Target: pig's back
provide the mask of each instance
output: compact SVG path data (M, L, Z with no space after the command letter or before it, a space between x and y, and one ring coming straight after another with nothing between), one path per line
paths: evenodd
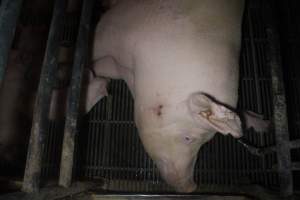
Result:
M187 98L188 94L198 91L205 92L228 104L235 106L237 99L238 75L238 60L240 44L240 29L243 1L234 0L122 0L103 18L98 28L105 29L106 35L104 42L111 46L109 54L113 55L122 65L134 70L135 78L135 91L137 103L141 102L147 107L160 99L174 104Z

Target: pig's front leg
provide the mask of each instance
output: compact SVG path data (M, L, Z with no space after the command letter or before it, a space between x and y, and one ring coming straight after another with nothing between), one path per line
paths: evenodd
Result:
M134 85L134 78L132 70L119 64L114 57L110 56L105 56L95 60L92 67L97 77L105 77L115 79L123 79L127 84L130 90L133 97L134 97L134 89L133 91Z
M80 105L80 112L85 114L90 111L94 105L104 97L107 96L107 92L106 88L109 80L103 77L96 77L91 70L85 67L83 77L82 91ZM51 99L49 114L49 120L55 120L62 119L65 117L67 105L67 97L70 86L57 89L53 89ZM59 80L62 81L64 80Z
M133 96L134 96L133 89L134 80L132 72L127 68L123 67L117 63L113 57L109 56L106 56L95 60L91 68L94 73L90 72L89 76L89 80L84 86L83 90L85 93L82 98L83 100L82 104L84 107L84 113L89 112L97 102L101 100L105 96L107 96L107 92L106 88L109 81L108 78L115 79L124 79L127 84Z
M87 81L83 83L83 93L81 97L81 112L86 113L87 113L93 108L96 103L100 101L103 97L107 96L107 85L109 81L109 79L102 77L98 77L93 74L91 70L88 75L88 79Z
M109 78L114 79L121 79L125 80L133 96L134 96L133 89L134 80L133 75L130 69L121 66L110 56L106 56L95 60L90 68L86 68L84 72L82 91L83 91L81 98L81 104L80 111L84 113L88 113L95 105L99 101L104 97L107 96L107 85L109 81ZM51 120L63 118L65 116L66 108L66 101L67 97L68 87L60 89L54 89L52 95L49 117Z

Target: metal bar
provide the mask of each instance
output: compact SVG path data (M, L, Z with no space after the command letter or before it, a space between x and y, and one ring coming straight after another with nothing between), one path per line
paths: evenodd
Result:
M41 170L42 153L45 141L45 136L47 132L48 128L48 121L47 117L49 112L51 92L51 86L53 82L55 70L57 69L57 61L58 49L60 44L59 37L60 31L62 27L62 20L64 12L66 5L66 0L56 0L52 18L51 27L48 38L46 52L43 64L38 91L35 104L32 127L28 150L27 160L26 165L24 179L22 189L25 192L37 192L39 189Z
M295 171L299 171L300 169L300 162L293 162L292 165L292 170ZM272 166L272 169L277 169L278 167L278 165L276 164Z
M191 195L187 194L174 194L170 195L166 194L116 194L92 194L91 197L96 200L128 200L145 200L150 199L171 200L177 200L181 199L194 200L210 200L214 199L223 200L249 200L256 199L256 196L260 196L267 200L279 199L276 196L268 191L262 191L265 189L261 189L262 190L259 195L251 196L243 194L243 192L238 192L241 194L221 194L223 193L215 194L195 194ZM254 189L259 189L258 187L253 187L252 189L250 186L248 190L250 191Z
M63 150L62 151L61 164L59 181L59 185L66 187L68 187L71 185L73 170L74 156L75 138L77 130L77 122L79 106L82 77L84 66L86 62L87 57L90 29L91 20L94 1L92 0L85 0L83 4L81 19L79 27L79 31L77 39L76 49L73 70L72 74L71 87L68 97L68 103L66 121L64 132Z
M23 0L4 0L1 2L0 13L0 86L2 85L2 81L4 78L9 56L9 51L11 47L13 40L17 23L17 20L20 14L22 3Z
M81 195L78 198L82 199L83 198L81 194L95 188L96 184L89 182L75 182L77 183L73 184L71 188L64 188L52 185L49 186L41 189L39 193L33 193L25 194L21 192L11 192L7 194L3 195L2 193L0 196L0 200L21 200L19 199L26 200L48 200L69 199L73 199L73 197L77 198L77 195Z
M247 11L247 17L249 24L250 45L250 46L252 57L253 67L252 65L254 72L254 79L256 96L257 106L257 111L260 113L262 113L262 103L261 101L262 99L260 91L259 77L258 70L258 66L259 64L257 60L256 50L255 46L256 47L254 40L254 30L252 16L250 10L251 9L249 5Z
M258 47L257 49L258 44L254 42L254 38L257 38L259 30L257 26L257 9L250 5L254 4L253 1L248 1L249 6L248 7L247 12L248 22L250 41L250 47L252 58L252 64L254 74L253 78L254 78L255 93L256 95L255 96L257 104L257 108L256 108L259 113L263 113L263 100L261 92L261 80L260 82L261 75L260 58L258 54ZM257 144L263 141L263 138L261 134L256 137L253 133L249 136L255 140L251 140ZM252 163L254 168L257 169L261 169L262 167L259 161L260 160L255 159L250 163ZM261 177L260 173L255 173L254 177L256 181L260 182Z
M289 144L290 148L295 149L296 148L300 148L300 139L291 141L290 142Z
M96 200L146 200L151 199L170 200L190 199L193 200L208 200L212 199L227 200L250 200L255 198L248 197L241 195L235 195L237 196L231 195L204 195L206 194L200 195L179 195L181 194L175 195L158 195L150 194L152 195L147 194L143 194L123 195L117 195L106 194L102 195L92 195L92 198Z
M280 191L282 196L291 196L293 193L293 180L292 173L291 156L289 144L289 134L288 129L287 110L286 105L285 90L283 82L283 78L281 62L281 56L279 42L279 36L275 27L274 21L277 21L272 17L274 16L271 11L271 8L267 7L265 14L266 14L266 28L268 44L267 45L267 63L271 70L272 85L273 107L274 112L273 114L274 124L274 128L276 140L277 150L277 156L278 170L280 185Z
M237 141L241 144L252 154L258 156L264 156L264 155L272 153L276 151L276 146L262 147L257 147L250 144L246 139L242 138L241 138Z
M238 142L244 146L251 154L258 156L263 156L267 154L274 153L272 152L277 152L277 146L274 145L265 147L259 147L253 146L253 145L249 143L249 141L243 138L239 138L241 139L238 139ZM289 141L285 144L291 149L300 148L300 140L295 140L291 141Z
M292 169L295 170L299 171L300 169L300 162L293 162L292 165Z

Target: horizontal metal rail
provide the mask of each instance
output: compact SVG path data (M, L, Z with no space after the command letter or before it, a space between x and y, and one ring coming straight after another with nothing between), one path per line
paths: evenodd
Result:
M275 144L274 146L260 147L253 146L253 145L249 143L250 142L242 138L237 141L244 146L251 154L259 156L263 156L267 154L274 153L272 152L277 152L277 147ZM286 144L287 147L291 149L300 148L300 140L294 140L292 141L288 141Z
M247 197L238 195L237 196L231 195L204 195L206 194L200 195L149 195L151 194L147 195L135 194L137 195L92 195L94 200L146 200L151 199L151 200L155 199L164 200L179 200L183 199L190 200L209 200L213 199L218 200L253 200L254 198Z

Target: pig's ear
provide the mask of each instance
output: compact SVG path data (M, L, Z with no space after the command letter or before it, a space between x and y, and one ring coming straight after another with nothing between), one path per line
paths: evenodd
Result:
M241 122L239 116L234 112L223 105L213 100L213 99L202 93L195 93L190 96L189 101L189 108L192 114L196 120L199 120L209 128L213 128L216 131L221 133L225 135L230 134L234 137L238 138L242 136L242 131Z

